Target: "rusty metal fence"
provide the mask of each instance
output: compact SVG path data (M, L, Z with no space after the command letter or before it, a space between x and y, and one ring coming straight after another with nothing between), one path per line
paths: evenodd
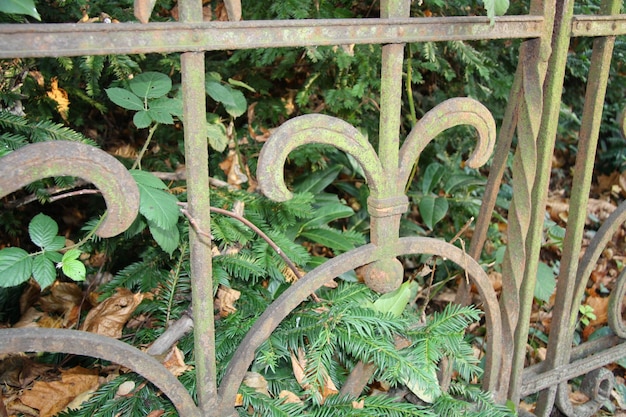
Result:
M93 356L125 365L159 387L183 416L235 416L235 396L258 347L298 304L330 278L366 264L365 279L370 288L386 293L400 285L404 271L396 257L406 254L429 254L443 256L466 270L482 298L487 322L488 344L483 387L493 392L498 402L513 401L538 392L536 416L549 416L555 405L567 416L592 416L610 395L613 379L604 366L626 355L626 328L621 313L626 287L626 274L622 273L611 297L610 324L614 334L571 349L578 308L588 279L605 245L626 220L626 204L622 204L605 222L581 258L581 244L602 110L615 38L626 33L626 15L620 14L621 0L604 0L599 16L574 15L573 0L531 0L529 15L497 17L493 23L485 17L410 18L410 0L381 0L381 18L283 21L240 21L241 5L238 0L225 0L230 22L202 22L202 0L179 0L180 22L147 24L151 1L135 0L135 15L146 24L121 23L116 25L62 24L0 25L0 58L181 52L185 148L188 185L188 208L202 230L210 230L208 153L205 136L204 51L315 45L382 44L380 143L378 151L354 127L341 120L320 114L297 117L280 127L262 149L257 173L263 192L277 201L290 198L281 170L291 149L311 143L330 144L352 155L363 167L371 193L367 204L371 219L371 243L329 260L296 283L265 311L240 345L219 387L216 383L210 241L190 231L195 348L198 400L197 405L178 380L153 358L122 342L76 330L0 329L0 352L38 351L61 352ZM407 42L522 39L518 68L503 122L498 130L490 111L472 98L448 99L427 113L403 141L399 138L404 48ZM594 37L593 54L578 145L571 201L546 360L537 365L524 368L530 316L542 240L543 224L568 48L572 37ZM468 253L442 240L420 237L399 237L399 222L409 205L404 190L412 169L426 145L445 129L461 124L475 127L479 140L467 164L478 168L494 155L482 205ZM4 196L39 178L61 175L79 176L93 182L103 193L109 210L98 232L100 236L112 236L126 230L138 209L137 191L113 158L96 149L54 142L28 146L3 158L0 167L0 196ZM499 301L487 276L477 260L485 241L513 137L517 138L512 169L513 198L508 215L508 246L503 263L503 290ZM568 397L568 380L584 375L581 388L591 400L574 407ZM468 288L460 288L456 301L466 303ZM626 123L623 115L619 126L624 133Z

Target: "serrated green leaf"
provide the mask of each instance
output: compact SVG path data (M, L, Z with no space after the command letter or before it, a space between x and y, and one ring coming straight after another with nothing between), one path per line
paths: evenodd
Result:
M55 236L53 240L49 245L44 248L47 251L57 251L65 247L65 243L66 241L64 236ZM49 252L52 253L56 253L54 252Z
M226 88L231 91L230 92L232 96L232 100L234 104L223 103L226 110L233 118L237 118L246 112L247 108L247 102L242 92L238 90L235 90L229 87Z
M27 15L41 21L41 17L37 11L33 0L2 0L0 3L0 12L11 14Z
M10 287L18 285L30 278L32 271L32 258L27 252L20 248L11 247L0 250L0 287Z
M344 237L342 235L338 230L327 228L310 228L301 232L299 235L309 240L330 248L339 250L343 252L353 249L354 245Z
M149 108L147 112L151 120L158 123L164 124L168 124L170 125L174 123L174 120L172 116L169 112L162 109L154 108Z
M41 289L44 289L51 285L56 279L56 269L54 263L43 254L41 254L36 256L33 260L32 269L32 275L35 280L40 285Z
M38 246L41 248L47 249L54 241L58 233L58 225L52 218L42 213L41 213L32 218L28 226L30 239Z
M245 83L241 81L230 78L229 77L228 81L231 85L244 88L252 92L256 92L256 90L252 87Z
M140 205L139 210L142 215L163 229L168 229L172 227L177 223L179 215L178 199L173 195L161 190L146 186L142 184L138 184L140 195Z
M538 264L537 274L537 278L534 293L534 297L539 300L546 302L550 301L550 298L556 287L556 282L555 275L551 267L546 264L542 262Z
M209 144L212 148L218 152L223 152L226 148L228 144L228 137L224 127L221 123L217 124L207 122L206 127L207 136Z
M385 314L389 313L397 317L401 315L411 299L411 295L416 292L419 286L417 282L413 281L407 281L394 291L385 294L379 297L373 304L373 308L379 312Z
M111 101L121 107L126 109L135 111L144 110L144 102L136 95L130 91L122 88L115 87L104 90Z
M72 279L76 281L84 281L86 274L86 268L84 264L78 260L68 260L62 262L62 270L65 275Z
M63 255L61 253L54 251L47 251L43 253L45 257L55 264L60 263L62 260Z
M65 262L73 260L77 260L81 254L81 251L77 249L70 249L64 253L62 257L62 262Z
M180 237L178 227L175 225L167 229L162 228L157 225L152 221L148 220L149 229L153 237L159 246L167 253L171 256L173 252L178 246L180 242Z
M150 71L136 75L129 83L131 91L141 98L157 98L165 95L172 89L172 81L166 74Z
M153 120L149 112L143 109L134 114L133 118L133 122L138 129L141 129L149 127L152 124Z
M164 190L168 189L167 185L161 180L153 174L149 172L140 170L129 170L130 174L138 185L142 185L148 187Z
M226 106L235 106L234 95L231 93L236 90L234 90L226 87L220 83L212 80L207 80L205 83L206 92L214 101L219 102Z
M435 225L442 219L444 218L448 210L448 202L446 198L428 195L421 198L419 205L419 211L422 218L427 227L432 230Z

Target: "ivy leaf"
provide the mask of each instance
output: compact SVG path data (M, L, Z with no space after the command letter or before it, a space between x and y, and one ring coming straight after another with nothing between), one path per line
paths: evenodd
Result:
M448 210L448 202L446 198L429 195L422 197L419 204L419 211L422 218L428 228L432 230L437 223L444 218Z
M386 314L388 313L394 316L399 317L402 313L410 301L412 294L416 294L419 286L418 282L412 281L407 281L394 291L385 294L379 297L373 304L374 309L381 313Z
M78 249L69 249L63 256L61 263L61 268L63 273L70 278L76 281L84 281L86 274L86 269L84 264L80 261L78 259L81 253Z
M180 237L178 227L174 225L168 228L162 228L153 222L148 220L149 229L153 237L159 246L167 253L171 256L174 250L177 248L180 241Z
M51 217L41 213L34 217L29 224L29 234L32 241L38 246L43 249L46 249L53 244L58 233L58 225Z
M33 0L2 0L0 3L0 12L11 14L27 15L41 21L41 17L37 11Z
M56 279L56 269L54 263L43 254L39 254L33 259L32 270L32 274L34 279L40 285L41 289L44 289L51 285Z
M113 88L105 89L106 94L112 102L123 108L136 111L144 110L144 102L136 95L129 91L125 89L116 87L111 87Z
M165 95L172 89L172 81L167 75L162 73L149 71L137 75L128 83L131 91L141 98L157 98Z
M0 281L0 287L12 287L20 284L30 278L32 271L32 258L27 252L20 248L11 247L0 250L0 277L3 277Z

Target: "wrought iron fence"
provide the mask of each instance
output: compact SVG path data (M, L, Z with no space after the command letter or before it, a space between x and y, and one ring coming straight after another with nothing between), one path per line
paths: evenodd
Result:
M106 359L126 366L158 386L183 416L235 415L235 396L258 347L299 303L330 278L366 264L365 281L370 288L386 293L400 285L404 271L397 257L406 254L430 254L445 257L467 271L483 300L488 330L487 362L482 384L501 402L539 393L535 415L548 416L555 405L568 416L592 416L610 395L613 375L602 367L626 355L626 328L621 315L626 278L623 272L611 296L610 326L615 334L571 348L578 308L587 281L605 245L626 220L626 205L622 204L604 223L581 259L581 244L603 104L615 38L626 33L626 15L620 14L621 0L605 0L598 16L573 15L573 0L531 0L529 15L497 17L494 23L484 17L410 18L409 0L382 0L380 18L288 21L240 21L241 5L237 0L226 0L230 22L202 22L201 0L179 0L180 21L176 23L147 23L152 2L135 0L135 15L146 24L121 23L116 25L74 24L0 25L0 58L91 55L160 52L181 52L185 148L188 190L188 208L202 230L210 230L208 154L205 140L204 51L312 45L382 44L380 143L377 151L356 128L341 120L323 115L308 115L291 120L279 128L261 151L257 174L264 194L281 201L291 197L282 177L282 167L291 149L311 143L330 144L353 156L362 166L370 189L371 243L332 259L307 274L267 308L240 345L218 388L215 367L210 242L201 235L190 233L195 349L198 395L197 405L178 380L152 357L116 340L77 331L62 330L0 329L0 352L41 351L73 353ZM499 135L490 111L472 98L455 98L444 101L426 114L400 145L399 131L404 46L411 42L523 38L519 53L519 64ZM523 367L538 264L550 170L555 141L568 47L572 37L594 37L594 45L571 194L571 205L564 243L553 318L545 362L529 367ZM404 189L413 167L425 146L446 128L468 124L478 131L478 143L467 164L478 168L494 155L481 209L468 253L442 240L420 237L399 237L399 221L409 204ZM36 179L61 175L82 176L101 189L109 210L97 233L109 237L126 230L138 209L138 193L126 171L113 158L87 146L54 142L28 146L3 158L0 168L0 196L5 196ZM513 197L508 216L508 246L503 263L503 291L499 301L486 274L477 261L485 239L514 134L517 138L512 169ZM585 375L581 388L591 400L575 407L568 398L568 380ZM458 291L457 302L467 302L468 285ZM626 129L623 115L620 129Z

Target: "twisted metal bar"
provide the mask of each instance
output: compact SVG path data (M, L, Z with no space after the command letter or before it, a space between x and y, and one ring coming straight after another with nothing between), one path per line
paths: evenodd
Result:
M129 345L118 340L96 334L76 330L50 329L37 328L39 329L0 329L0 353L5 354L19 352L42 352L65 353L87 356L107 360L124 366L144 377L160 389L172 402L181 415L188 417L202 417L200 411L185 388L171 372L151 356Z
M310 294L318 289L327 281L343 273L376 260L377 251L375 245L369 244L333 258L309 273L283 293L275 302L271 304L259 318L241 343L227 369L219 389L221 403L219 410L225 415L231 412L237 392L247 370L254 358L255 351L270 335L280 322ZM502 343L502 324L496 295L486 274L478 263L459 248L446 242L431 238L415 237L413 238L401 238L395 248L394 256L410 254L421 254L438 255L451 261L467 271L478 290L485 305L485 313L488 332L487 363L483 383L484 389L495 391L499 371L498 367L504 347Z
M102 193L107 205L107 215L95 234L104 238L120 234L129 227L137 216L139 205L139 193L136 183L125 167L112 156L97 148L77 142L61 141L53 141L27 145L0 158L0 198L9 194L37 180L55 176L74 176L82 178L94 184Z

